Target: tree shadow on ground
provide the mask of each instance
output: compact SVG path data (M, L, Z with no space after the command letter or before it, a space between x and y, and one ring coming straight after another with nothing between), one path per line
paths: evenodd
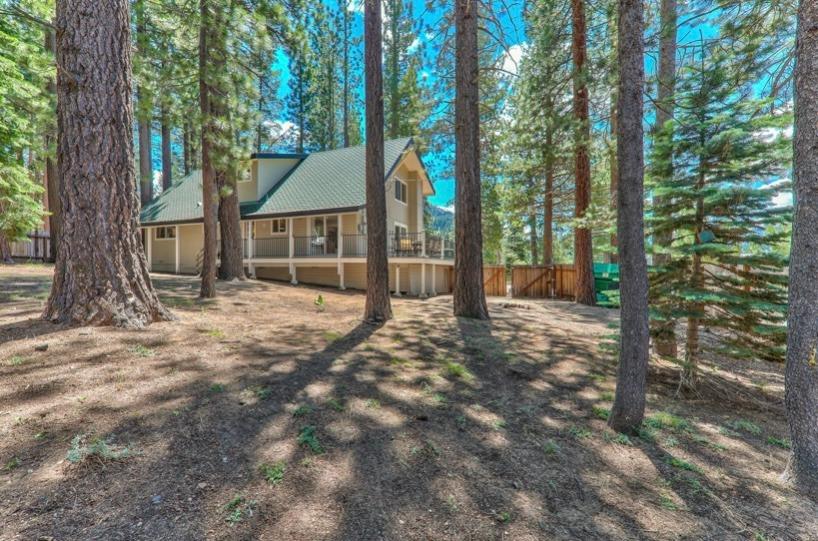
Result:
M202 332L208 316L191 312L183 330L166 323L142 333L103 332L112 338L92 347L78 334L65 347L87 351L71 361L72 371L97 371L84 389L71 380L52 390L34 388L35 395L1 396L0 408L15 407L27 417L8 447L32 473L9 473L26 489L16 492L14 504L0 512L0 525L27 537L131 539L483 539L662 539L670 537L747 537L751 525L764 532L798 535L814 525L809 508L784 506L779 498L792 496L783 488L743 478L726 485L720 472L736 472L762 454L761 440L735 446L729 457L693 437L713 420L712 404L679 404L697 431L657 430L655 441L619 439L605 427L603 416L615 378L615 359L599 348L604 325L591 332L570 315L544 328L541 312L491 303L491 322L452 318L446 299L396 301L397 319L378 329L355 322L328 291L328 313L311 313L306 323L288 315L307 308L314 291L291 289L257 317L237 311L249 300L242 290L223 296L212 310L230 319L253 317L248 331L227 329L221 339ZM75 434L96 434L142 453L122 462L59 464ZM45 383L58 376L60 358L24 365L24 376ZM269 485L259 473L259 464L285 462L284 480ZM671 453L705 469L705 476L668 464ZM321 453L298 442L311 426ZM664 409L670 401L663 394L650 399ZM263 327L274 313L281 319L275 326ZM689 508L692 520L670 506ZM201 346L195 354L186 346L192 340ZM40 431L51 431L44 441L33 438ZM252 296L265 294L265 286L249 291ZM750 505L734 500L739 493Z

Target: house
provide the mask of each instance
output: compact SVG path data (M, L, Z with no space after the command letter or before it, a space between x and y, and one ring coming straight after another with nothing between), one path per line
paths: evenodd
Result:
M244 263L250 275L258 278L337 287L362 289L366 288L365 146L304 154L252 154L248 176L237 184L244 241ZM386 141L384 147L387 205L388 254L390 289L397 295L406 294L424 296L450 292L454 252L452 241L425 233L423 199L436 193L411 137ZM200 271L203 243L201 171L181 179L141 210L140 225L150 271L195 275Z

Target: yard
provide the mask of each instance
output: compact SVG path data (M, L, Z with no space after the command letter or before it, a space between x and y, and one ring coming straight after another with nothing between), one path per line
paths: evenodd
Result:
M19 265L0 270L0 539L136 539L399 540L430 539L814 539L818 530L818 507L794 494L779 479L787 460L788 435L782 407L783 367L760 363L719 363L706 369L707 385L696 399L677 397L673 367L654 365L651 370L647 420L640 437L627 438L608 431L605 420L614 392L616 312L558 301L538 302L492 298L490 323L452 318L450 297L393 300L396 318L378 330L361 325L363 294L264 282L221 284L217 301L200 302L197 278L154 275L154 282L180 319L141 331L62 327L37 320L50 286L51 267Z

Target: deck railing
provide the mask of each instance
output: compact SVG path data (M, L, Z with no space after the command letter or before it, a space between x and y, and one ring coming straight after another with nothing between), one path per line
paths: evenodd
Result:
M270 238L261 238L253 240L253 258L287 258L289 255L289 237L272 237Z
M292 258L344 257L367 257L368 237L364 234L342 234L340 247L335 236L292 236ZM390 234L387 238L387 253L389 257L398 258L409 257L413 258L454 259L454 243L450 238L434 235L428 235L422 231L414 233ZM254 239L250 251L250 241L244 239L244 258L290 258L290 237L271 237L267 238Z

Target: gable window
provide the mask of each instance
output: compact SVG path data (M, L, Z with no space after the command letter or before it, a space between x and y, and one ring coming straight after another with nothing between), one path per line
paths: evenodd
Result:
M245 170L244 170L240 173L239 173L237 181L240 183L246 182L250 182L252 179L251 171L249 169Z
M395 181L395 199L405 204L407 203L408 189L407 184L397 178Z
M176 228L172 226L166 227L159 227L155 229L155 239L160 240L175 239L176 235Z
M271 232L275 234L276 233L287 233L287 219L272 219L271 222Z

